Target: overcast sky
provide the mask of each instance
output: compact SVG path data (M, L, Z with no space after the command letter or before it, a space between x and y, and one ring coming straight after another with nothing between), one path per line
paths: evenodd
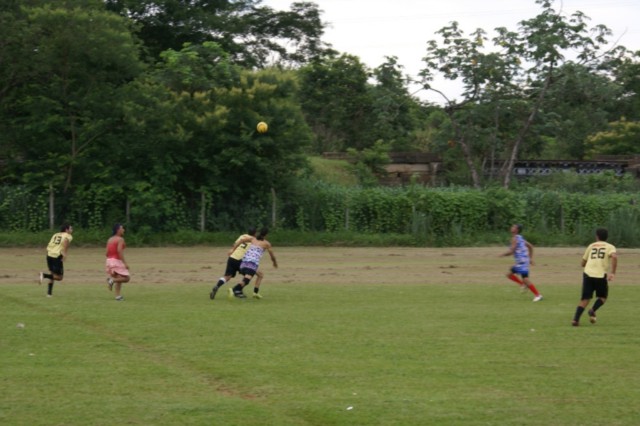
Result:
M405 73L415 78L424 65L421 60L425 53L426 41L434 39L439 40L434 32L456 20L466 35L478 28L484 29L490 38L495 35L494 28L505 27L511 30L517 30L517 22L536 16L542 8L533 0L319 0L315 1L323 12L322 19L327 25L323 39L340 52L356 55L371 69L383 63L385 56L396 56ZM554 2L554 8L568 15L578 10L591 18L590 27L603 23L613 31L612 40L632 50L640 50L640 0L566 0ZM278 10L289 10L292 0L263 0L263 4ZM450 97L457 97L456 88L441 81L441 88ZM440 103L441 98L423 92L415 95Z

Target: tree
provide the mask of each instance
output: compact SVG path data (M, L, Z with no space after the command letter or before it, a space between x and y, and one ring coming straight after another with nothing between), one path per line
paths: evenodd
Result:
M622 88L607 76L595 73L582 65L571 63L567 63L558 68L553 78L554 82L550 87L540 115L542 123L538 132L546 138L547 142L543 148L547 158L582 159L585 155L585 141L589 135L605 130L609 121L617 118L620 101L622 94Z
M8 89L0 100L4 117L1 138L19 160L10 164L8 175L39 185L51 182L62 186L66 193L72 186L77 172L82 180L96 171L92 163L91 150L108 140L108 134L119 118L120 91L123 86L141 72L143 67L138 58L138 47L128 28L125 20L100 8L72 6L74 2L64 2L59 6L25 7L16 16L14 27L20 27L19 39L0 55L9 58L12 65L5 69L0 87Z
M509 186L514 163L530 138L532 130L549 89L554 83L558 68L569 62L576 62L596 72L598 66L614 55L620 54L624 49L617 48L603 54L598 52L607 45L606 38L611 33L605 26L599 25L591 29L586 26L587 17L579 11L568 17L554 10L550 0L535 0L542 8L541 13L532 19L520 21L518 33L503 28L496 28L497 36L493 38L493 49L485 54L487 38L484 30L479 29L466 38L455 22L439 31L444 43L442 47L435 41L429 41L425 58L426 68L421 72L427 89L437 90L429 86L437 72L450 80L461 80L463 86L462 101L450 100L445 96L445 109L450 115L453 128L453 135L469 168L473 184L478 188L481 184L481 176L477 169L479 162L473 151L477 140L475 133L479 128L486 128L476 118L493 123L495 136L505 138L497 142L505 147L497 153L502 162L501 172L503 186ZM499 119L507 111L511 111L511 120L516 120L518 127L507 132L501 131L506 121ZM494 105L486 112L496 117L499 121L487 119L485 114L474 114L478 107L484 104ZM575 60L565 58L570 52L575 52ZM515 102L518 106L515 110L507 105Z
M116 163L119 168L126 171L127 178L139 205L147 206L152 199L159 206L153 210L161 215L152 216L148 208L137 211L138 219L161 229L175 210L172 198L179 196L192 211L200 209L203 197L207 204L210 218L225 216L234 220L247 220L237 214L240 207L247 216L258 206L266 206L265 199L271 197L272 189L283 192L305 163L303 153L312 137L294 97L297 90L292 73L272 68L256 72L243 70L230 62L229 56L213 42L199 46L188 45L179 51L168 50L154 69L130 85L130 95L125 107L126 133L122 133L121 155ZM255 126L260 121L269 122L269 132L259 135ZM146 158L145 167L136 167L142 157ZM211 219L209 228L221 227ZM231 226L243 225L234 222Z
M619 102L616 111L618 117L626 117L627 120L634 121L640 121L640 51L637 51L632 54L621 58L613 63L613 73L615 77L615 81L621 86L623 92L618 100Z
M316 137L313 151L319 153L330 151L342 151L349 147L359 149L371 146L375 141L369 134L369 128L373 121L371 114L372 110L372 100L367 81L370 75L368 70L357 57L345 53L337 57L332 56L317 60L299 70L300 85L299 99L306 118Z
M387 57L385 62L373 70L373 75L375 82L370 88L372 103L372 112L373 124L371 130L373 140L382 140L390 144L393 150L403 151L416 149L416 129L420 128L421 123L426 117L425 109L416 98L410 95L407 88L408 78L402 74L403 67L397 63L397 57Z
M624 119L610 123L609 128L605 131L599 132L589 137L586 142L586 156L593 159L599 155L640 155L640 147L638 143L640 139L640 122L634 121L630 122Z
M321 40L323 28L318 7L315 3L305 2L294 2L289 11L277 11L265 6L260 6L261 0L208 1L200 0L105 0L107 9L133 20L139 27L138 36L142 39L152 58L158 58L161 52L169 49L180 50L186 42L193 45L214 42L231 55L233 62L248 67L263 67L275 63L305 63L326 49Z

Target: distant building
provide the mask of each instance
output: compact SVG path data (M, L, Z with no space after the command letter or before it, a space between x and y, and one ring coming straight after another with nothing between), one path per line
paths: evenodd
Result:
M593 160L516 160L512 172L514 177L546 176L556 172L572 172L584 175L601 173L605 171L612 171L619 176L628 173L640 179L640 155L632 155L630 156L601 156ZM385 166L386 175L380 177L380 184L392 186L403 185L414 182L426 185L436 185L436 179L438 175L444 172L442 158L436 154L415 152L390 152L389 155L391 162ZM347 153L325 152L322 157L329 159L351 160ZM493 165L493 173L500 169L502 163ZM491 172L488 164L483 173L488 176Z

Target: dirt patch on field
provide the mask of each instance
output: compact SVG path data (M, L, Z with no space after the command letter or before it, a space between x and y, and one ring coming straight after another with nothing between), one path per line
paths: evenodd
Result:
M279 269L273 269L268 254L263 258L261 268L266 275L264 285L281 283L296 284L320 283L345 285L374 283L379 284L482 283L507 281L504 276L512 264L512 257L498 257L507 247L453 248L361 248L315 247L311 248L275 247ZM132 272L132 283L165 284L212 283L224 273L228 248L212 247L189 247L141 248L129 247L125 253ZM579 285L581 278L580 261L584 248L543 248L536 249L531 275L533 281L541 286L548 282L557 285ZM36 283L39 271L46 268L44 249L0 249L0 283ZM65 284L78 284L99 283L104 281L104 249L72 247L65 268ZM640 249L619 249L619 272L616 282L621 285L632 284L640 268Z

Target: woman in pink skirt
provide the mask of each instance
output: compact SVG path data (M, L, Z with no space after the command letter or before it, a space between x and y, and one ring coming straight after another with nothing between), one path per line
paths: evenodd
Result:
M124 257L124 250L126 246L123 236L125 232L124 226L118 223L114 225L112 236L108 239L106 247L106 271L109 276L107 279L109 290L112 290L115 283L115 301L123 301L124 299L121 293L122 283L130 282L130 274L128 265Z

